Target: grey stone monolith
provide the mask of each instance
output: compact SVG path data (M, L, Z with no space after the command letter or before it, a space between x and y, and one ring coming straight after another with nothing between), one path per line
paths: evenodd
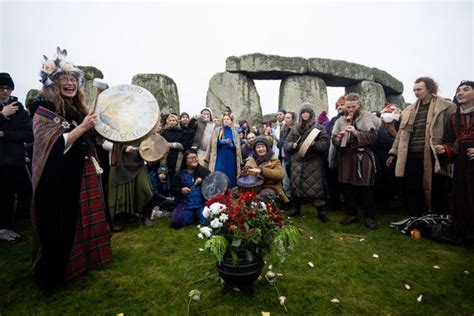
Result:
M158 102L161 112L168 113L180 113L179 99L177 86L173 79L165 75L161 74L136 74L132 79L132 84L140 86L146 89L151 92Z
M315 107L314 109L317 116L322 111L328 111L328 101L326 84L323 79L313 76L293 76L282 80L280 87L279 104L279 108L283 108L289 111L293 111L298 113L300 105L305 102L311 102Z
M364 109L368 111L381 111L386 103L386 99L384 91L382 85L371 81L363 81L353 86L346 87L346 93L354 92L359 94L362 96L363 104Z
M229 107L234 115L237 124L237 120L246 119L250 125L260 125L262 122L262 112L260 104L260 98L258 94L253 80L244 75L235 73L223 72L214 75L210 80L206 100L206 106L212 109L215 116L220 115Z

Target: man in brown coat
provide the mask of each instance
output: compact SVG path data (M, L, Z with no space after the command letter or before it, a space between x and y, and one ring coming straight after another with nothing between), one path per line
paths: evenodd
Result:
M404 183L406 206L412 216L421 216L424 212L446 213L448 209L449 175L448 166L441 166L435 150L435 145L441 145L445 126L451 115L455 110L455 106L449 101L437 96L438 86L432 78L426 77L420 77L415 82L413 91L418 100L403 110L401 117L400 127L390 152L390 157L386 160L389 167L396 159L395 176L405 178Z
M375 182L375 158L370 146L376 142L377 138L377 131L380 125L380 120L374 115L369 112L362 110L362 101L360 95L356 93L351 93L346 96L345 111L345 115L339 118L336 122L332 132L332 142L338 149L337 155L338 177L344 199L347 215L340 223L345 225L357 222L357 210L360 203L364 210L365 226L370 229L375 229L376 225L375 218L376 214L376 210L373 192L373 186Z

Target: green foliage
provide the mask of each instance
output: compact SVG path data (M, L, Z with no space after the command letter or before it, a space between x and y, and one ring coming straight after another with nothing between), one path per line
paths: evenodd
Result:
M273 264L273 272L284 274L277 280L279 295L265 278L255 283L255 296L247 297L239 293L221 294L222 284L216 270L216 259L203 249L201 240L196 238L196 226L191 226L176 230L169 228L169 220L165 218L157 220L152 228L143 227L138 221L127 224L122 232L114 234L112 240L113 262L100 271L91 271L52 293L42 293L35 287L30 269L32 240L31 223L26 219L17 221L16 231L24 237L16 243L0 242L0 315L115 315L122 312L126 315L186 315L191 290L196 289L201 292L200 300L191 302L190 315L261 315L261 311L269 311L272 316L285 315L472 315L474 311L474 249L472 245L456 246L434 242L427 239L413 240L389 228L388 223L407 216L400 212L393 214L379 214L378 219L380 229L372 231L359 224L343 226L337 222L343 217L342 212L328 212L331 222L324 224L317 219L313 208L304 207L302 217L291 219L288 224L301 230L298 243L279 267L267 258L267 264ZM277 298L280 294L286 297L287 314ZM423 293L423 300L420 304L415 299ZM332 298L339 298L340 304L331 303ZM406 290L403 284L409 284L412 289ZM314 269L308 266L309 261L314 262ZM379 255L378 259L371 257L375 253ZM432 269L436 264L442 269Z
M228 242L223 236L215 235L210 237L205 243L205 249L208 250L215 256L216 260L220 263L223 259L225 253L228 246Z

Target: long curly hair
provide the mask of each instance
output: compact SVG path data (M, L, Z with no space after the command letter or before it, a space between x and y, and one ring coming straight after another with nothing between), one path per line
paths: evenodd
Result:
M85 94L82 89L78 86L76 95L72 98L64 98L61 94L60 88L58 83L55 83L48 86L43 86L42 93L45 99L51 102L55 105L55 112L59 115L66 117L66 104L74 107L85 115L88 113L86 102Z

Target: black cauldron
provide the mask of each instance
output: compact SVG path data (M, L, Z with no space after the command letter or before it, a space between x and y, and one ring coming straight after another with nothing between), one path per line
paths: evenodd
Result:
M254 281L260 276L264 264L263 259L261 256L254 255L250 262L245 256L239 256L238 263L234 264L232 261L232 257L230 254L226 254L223 260L217 267L219 273L224 282L224 287L222 291L223 294L233 290L234 288L238 288L243 293L247 295L253 295L254 291L253 286Z

